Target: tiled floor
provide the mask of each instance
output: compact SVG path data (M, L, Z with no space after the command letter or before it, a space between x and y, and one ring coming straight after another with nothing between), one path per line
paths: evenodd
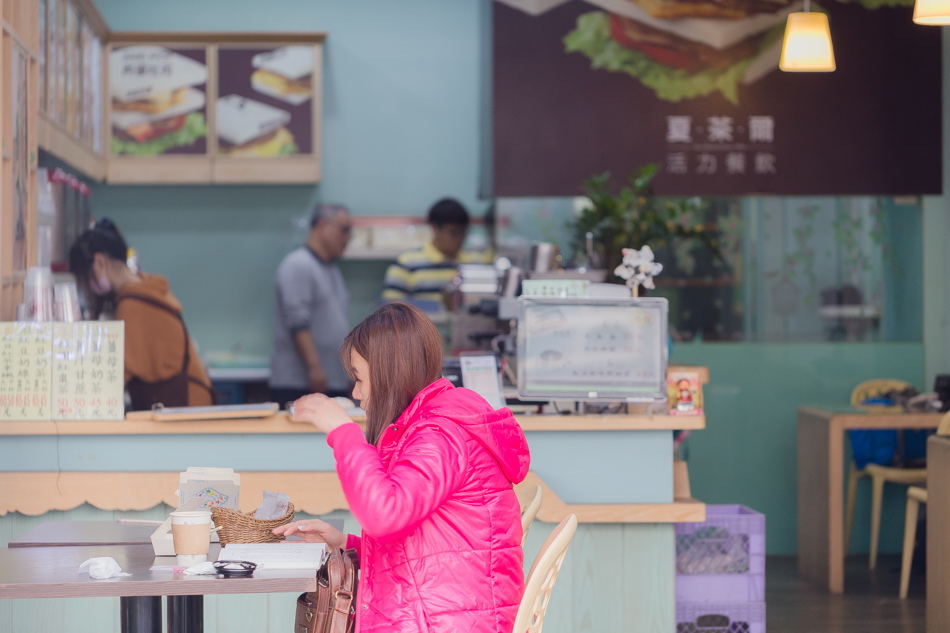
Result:
M912 573L908 597L905 601L898 598L900 563L900 555L881 555L875 571L867 570L867 556L851 556L845 563L845 594L833 596L800 577L797 571L797 560L793 557L768 557L766 564L767 633L926 633L925 574L923 565L916 565Z

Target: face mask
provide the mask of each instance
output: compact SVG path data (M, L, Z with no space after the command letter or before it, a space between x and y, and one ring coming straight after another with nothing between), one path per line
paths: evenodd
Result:
M108 278L104 275L102 275L97 278L90 279L89 285L94 294L98 296L104 296L109 294L112 290Z

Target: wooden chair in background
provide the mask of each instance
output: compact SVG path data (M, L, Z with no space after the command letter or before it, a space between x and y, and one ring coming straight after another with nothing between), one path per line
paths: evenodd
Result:
M877 560L880 526L881 509L883 500L884 484L888 482L906 485L926 484L926 468L908 468L868 464L862 469L858 469L852 458L849 469L846 509L846 522L844 540L844 552L848 553L853 525L855 503L858 481L865 476L871 479L872 489L871 530L869 557L869 569L875 569ZM891 379L876 379L863 382L854 388L851 395L851 405L869 412L893 413L903 409L899 406L876 405L872 406L862 404L867 398L885 394L894 391L901 391L913 386L908 382Z
M570 514L558 524L541 547L528 574L525 589L517 614L513 628L513 633L541 633L544 618L554 584L570 543L577 529L577 518L575 514Z
M907 596L917 527L919 504L927 502L927 492L926 488L911 485L907 489L907 500L904 533L904 539L900 580L899 597L904 600Z
M522 547L526 541L531 524L536 516L541 505L543 492L540 485L535 484L522 490L518 495L521 511L521 519L523 531L523 535L521 543Z
M905 526L899 594L900 599L905 599L908 593L910 573L912 566L913 552L915 545L917 524L920 504L928 501L927 491L926 487L909 486L907 490L907 500L905 518ZM942 417L938 426L937 435L945 436L950 435L950 411Z

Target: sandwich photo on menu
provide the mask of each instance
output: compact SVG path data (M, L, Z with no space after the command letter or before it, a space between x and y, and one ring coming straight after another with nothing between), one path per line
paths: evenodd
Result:
M314 58L314 48L310 46L299 46L288 46L257 54L252 59L252 66L256 69L251 76L251 86L258 92L294 105L300 105L312 97L312 78Z
M239 157L273 157L291 155L299 152L293 136L285 126L290 123L291 117L289 112L236 94L232 94L218 99L216 105L216 121L219 151L223 155Z
M113 50L110 59L112 155L153 156L168 153L187 153L189 148L208 134L204 110L206 99L204 91L198 87L207 82L207 69L203 64L173 51L157 46L130 46Z
M566 52L587 55L593 68L626 74L653 90L659 99L672 102L704 96L718 91L730 102L739 104L738 85L754 82L778 67L786 17L789 13L800 9L802 3L798 0L588 0L593 4L606 10L585 13L578 17L575 28L563 40Z

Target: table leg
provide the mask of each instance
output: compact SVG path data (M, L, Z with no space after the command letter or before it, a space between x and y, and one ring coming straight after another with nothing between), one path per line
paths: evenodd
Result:
M798 423L798 563L799 573L820 586L829 586L830 568L829 554L830 549L831 516L829 454L831 442L828 419L800 411Z
M167 596L167 627L168 633L203 633L203 595L187 595L183 596Z
M120 617L122 633L162 633L161 596L134 596L130 597L120 597Z
M828 560L829 564L828 585L831 594L842 594L844 590L844 563L846 553L843 548L844 540L844 489L845 485L844 476L845 469L844 456L844 426L832 418L829 425L828 446L829 487L828 494L829 510L828 527L829 531Z

